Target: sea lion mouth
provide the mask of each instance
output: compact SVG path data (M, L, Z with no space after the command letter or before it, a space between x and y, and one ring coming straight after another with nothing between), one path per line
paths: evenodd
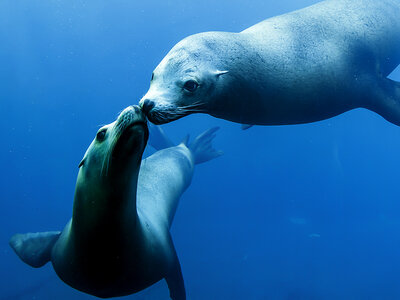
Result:
M111 167L116 168L120 170L129 164L132 159L137 160L139 163L145 147L146 146L149 134L146 117L138 106L130 106L121 112L113 128L112 141L103 162L102 173L106 175L109 173Z
M134 105L136 106L130 106L123 110L118 117L116 123L115 128L117 137L123 134L127 128L129 128L133 127L137 124L143 124L147 126L146 121L146 117L142 111L139 107L139 106Z
M145 133L145 138L148 134L148 131L147 122L143 121L136 121L126 126L119 135L117 143L119 143L121 139L122 140L126 140L130 138L135 132L137 129L137 127L141 126L146 134Z
M118 138L112 150L110 160L111 158L110 165L116 167L121 170L125 168L130 165L130 162L136 161L138 164L140 161L147 142L149 134L148 128L145 122L138 121L133 123L126 127Z
M170 107L172 106L164 107L158 107L156 106L146 112L146 115L149 121L156 125L165 124L179 119L185 116L195 113L205 113L206 111L203 104L199 103L195 103L188 105L184 106Z
M113 150L112 151L112 160L119 159L119 158L126 159L144 149L144 146L141 150L141 145L146 143L149 135L148 128L146 123L141 121L137 121L132 123L125 127L125 128L120 135L117 140Z
M188 114L177 114L176 111L172 110L159 110L153 109L147 113L147 117L149 121L156 125L159 125L168 123L174 121L183 117L187 115Z
M130 106L123 111L119 116L116 123L115 128L116 132L114 149L112 151L114 157L114 152L118 151L120 147L122 151L125 149L130 152L128 148L132 148L133 144L141 144L136 140L145 138L144 139L146 143L149 135L147 124L147 120L146 117L142 111L138 106ZM139 126L142 129L138 129Z

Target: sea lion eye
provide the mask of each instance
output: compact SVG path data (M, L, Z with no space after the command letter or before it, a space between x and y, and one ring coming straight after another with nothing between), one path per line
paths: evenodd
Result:
M103 129L102 129L97 133L96 138L97 141L100 142L104 141L106 135L107 129L105 128Z
M184 85L184 89L190 92L194 92L198 87L199 85L196 81L192 80L187 80L189 81L186 81Z

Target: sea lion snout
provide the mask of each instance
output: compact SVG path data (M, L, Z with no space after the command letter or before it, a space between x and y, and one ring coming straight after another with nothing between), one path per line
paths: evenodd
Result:
M145 96L139 103L140 108L146 116L149 121L156 125L164 124L180 118L187 114L185 107L180 107L175 103L166 100L169 98L157 97L151 100Z
M118 128L123 131L125 129L130 126L134 125L137 123L146 124L147 120L145 115L140 107L136 105L134 105L126 108L121 112L117 119L116 126Z
M153 109L155 105L154 101L148 99L144 99L143 101L142 99L140 103L142 111L143 111L147 116L149 112Z

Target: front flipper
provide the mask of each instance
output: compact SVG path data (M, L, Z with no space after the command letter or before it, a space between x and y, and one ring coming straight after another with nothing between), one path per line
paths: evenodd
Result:
M168 273L165 278L170 292L170 298L173 300L186 300L186 295L184 283L180 264L178 259L176 255L175 256L175 262L171 267Z
M17 234L13 236L10 240L9 244L20 258L22 261L31 266L37 268L41 267L51 260L51 255L52 249L54 245L60 236L61 232L57 231L52 231L50 232L31 233L23 234Z

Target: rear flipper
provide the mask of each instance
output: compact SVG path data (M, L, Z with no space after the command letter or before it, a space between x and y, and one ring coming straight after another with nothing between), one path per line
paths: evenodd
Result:
M184 144L190 149L192 154L194 158L195 164L200 164L221 156L224 152L215 150L212 146L212 141L216 136L215 132L220 128L218 126L213 128L209 129L201 134L191 143L189 143L189 136L185 137L185 139L181 142ZM160 126L153 125L149 124L150 135L149 144L157 150L160 150L174 146L173 142L168 138Z
M31 266L37 268L41 267L51 260L51 253L54 245L62 232L56 231L50 232L33 233L21 234L17 234L13 236L10 240L9 244L20 258L22 261Z
M218 127L214 127L207 130L198 136L193 142L188 145L188 147L191 151L194 158L195 164L200 164L221 156L224 152L215 150L212 146L212 141L216 136L215 132L220 128Z
M400 126L400 83L387 78L382 78L384 79L379 80L378 87L374 88L374 90L372 94L375 99L371 101L373 104L371 109L380 115L388 121L396 125Z

